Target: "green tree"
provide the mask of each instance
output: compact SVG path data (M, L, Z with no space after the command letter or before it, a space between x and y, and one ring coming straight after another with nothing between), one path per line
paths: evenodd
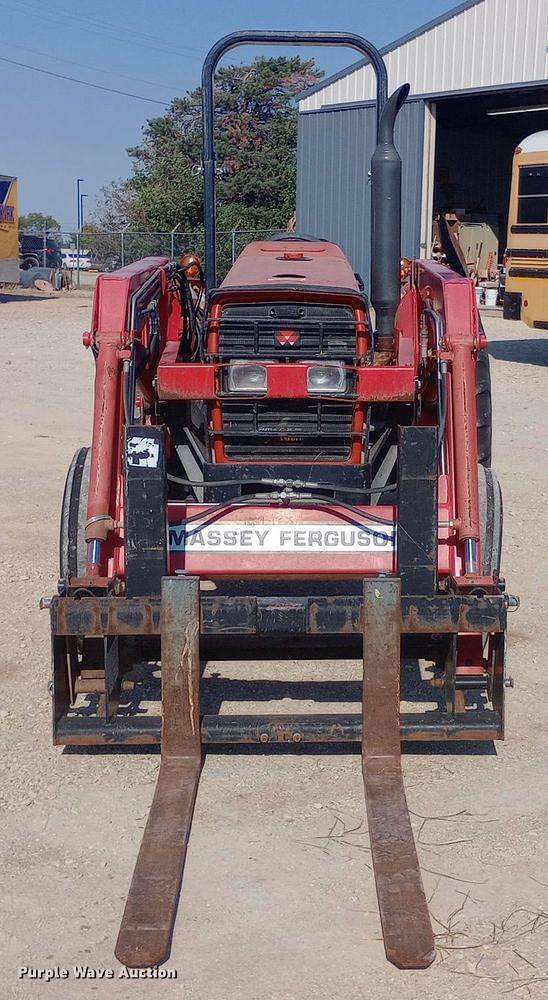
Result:
M217 191L219 228L285 228L295 208L297 124L296 95L323 77L312 60L280 57L254 59L251 63L222 67L216 75L216 137L218 178ZM111 184L105 190L95 220L108 229L130 225L134 228L169 231L178 224L181 233L202 229L201 140L202 136L201 91L198 87L184 97L173 100L166 114L149 120L144 128L142 143L128 151L133 163L133 172L128 180Z
M61 228L59 223L53 216L37 212L33 212L26 215L19 216L19 227L21 231L37 233L43 234L45 227L48 231L48 234L54 238L61 233Z

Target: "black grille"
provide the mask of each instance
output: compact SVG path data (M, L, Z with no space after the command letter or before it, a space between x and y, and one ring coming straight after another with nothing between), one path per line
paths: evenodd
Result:
M348 458L352 442L353 403L349 402L299 400L223 401L223 436L226 458L236 459L253 456L255 460L279 458L295 456L301 460L334 461Z
M294 358L309 360L325 358L352 362L356 359L356 332L353 312L350 307L300 303L264 303L249 305L245 304L227 305L223 310L219 325L219 358L226 360L237 358L258 358L278 360L290 360ZM294 345L284 344L286 330L296 337Z

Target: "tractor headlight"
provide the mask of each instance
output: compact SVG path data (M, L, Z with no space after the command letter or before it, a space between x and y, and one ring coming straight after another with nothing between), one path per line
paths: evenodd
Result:
M262 393L267 391L267 371L265 366L258 364L244 362L246 363L234 363L229 365L228 372L228 391L236 393Z
M347 386L347 380L345 368L341 363L334 362L328 364L309 366L307 373L307 388L309 393L336 394L345 394Z

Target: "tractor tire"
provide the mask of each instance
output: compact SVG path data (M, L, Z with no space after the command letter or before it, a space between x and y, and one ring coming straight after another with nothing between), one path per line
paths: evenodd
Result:
M478 352L476 371L476 395L477 417L477 438L478 460L481 465L489 468L491 464L492 450L492 409L491 394L490 361L487 349L483 349Z
M60 524L60 542L59 551L61 580L74 576L79 577L85 575L86 553L85 528L87 517L87 505L89 485L90 459L91 451L89 447L82 447L75 453L68 470L62 504Z
M500 572L502 546L503 512L502 496L499 482L494 471L479 464L478 471L480 530L480 539L482 558L482 574L490 577L494 573L498 576Z

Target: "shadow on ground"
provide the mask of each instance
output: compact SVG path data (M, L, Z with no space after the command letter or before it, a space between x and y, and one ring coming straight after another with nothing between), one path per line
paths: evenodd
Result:
M5 293L0 291L0 304L5 303L17 302L38 301L56 300L59 295L55 292L47 295L33 294Z
M546 367L548 363L548 338L525 339L494 341L490 341L488 346L489 354L496 359Z

